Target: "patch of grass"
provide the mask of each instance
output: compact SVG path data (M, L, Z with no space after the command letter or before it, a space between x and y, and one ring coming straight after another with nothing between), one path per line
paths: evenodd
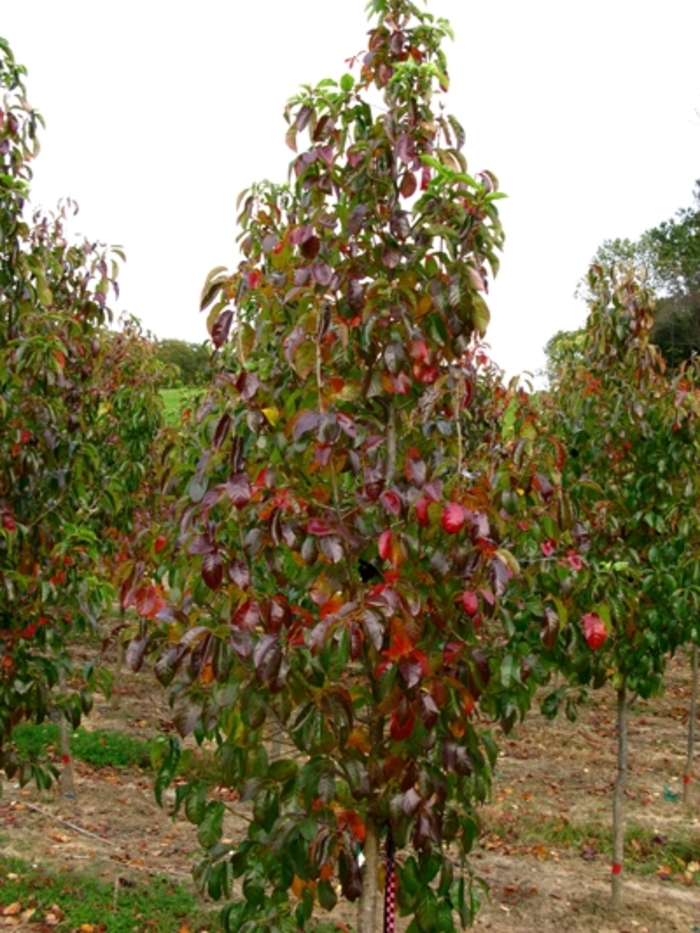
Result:
M110 767L121 769L137 767L143 770L158 771L165 755L167 740L163 737L158 737L148 742L121 732L97 730L93 732L80 727L71 734L71 752L74 758L98 768ZM15 727L12 736L20 756L32 762L39 762L48 758L55 760L58 755L60 737L58 724L50 722L39 724L21 724ZM215 786L221 782L221 775L214 751L201 748L193 749L187 748L182 750L176 774L190 781L199 780L209 786Z
M151 768L150 753L147 743L121 732L91 731L79 728L71 734L71 752L74 758L97 767L128 768L132 767ZM56 752L59 744L59 726L55 723L22 724L15 727L12 737L21 756L35 762L45 756L47 752Z
M19 859L0 857L0 903L6 908L13 904L17 912L13 916L27 923L45 922L59 933L78 930L93 931L97 933L132 933L136 930L152 933L174 933L185 926L194 933L221 929L216 913L206 908L193 893L169 878L144 876L143 880L120 879L116 884L103 881L82 873L57 873Z
M485 820L485 831L503 840L505 844L516 846L526 852L543 845L546 849L578 849L583 858L612 859L613 839L611 826L600 822L573 823L564 817L558 817L516 814L506 812ZM674 835L665 835L635 824L629 824L626 831L625 848L625 863L627 870L640 875L650 875L668 868L668 876L683 875L685 882L700 886L700 834L687 828L674 828Z
M164 420L166 424L173 427L177 427L181 422L182 411L190 401L195 401L197 390L189 387L180 387L178 388L171 388L161 389L160 392L164 405Z

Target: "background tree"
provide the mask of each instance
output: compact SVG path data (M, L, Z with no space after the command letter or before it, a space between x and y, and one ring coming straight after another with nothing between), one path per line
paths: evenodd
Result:
M42 720L55 707L74 726L91 703L83 681L53 697L52 690L72 674L68 639L96 622L112 593L103 556L112 528L131 522L144 451L159 424L157 391L148 370L138 365L138 389L126 405L120 391L129 381L129 367L133 361L133 328L111 333L108 297L116 288L119 253L87 241L72 242L66 232L66 218L74 207L67 203L54 215L35 214L31 220L24 218L39 118L26 102L23 75L4 40L0 44L0 82L6 92L0 116L0 464L0 765L10 777L18 768L21 782L33 775L44 785L49 773L17 759L9 740L13 725L23 718Z
M667 363L674 368L700 351L700 182L696 182L692 206L679 210L674 217L646 231L635 242L628 239L614 239L603 241L591 262L604 267L614 263L635 271L655 293L654 323L651 332L651 342L660 348ZM586 300L595 300L584 280L576 292ZM563 344L556 334L553 345L545 348L550 360L550 350L556 354ZM572 332L567 338L567 342L581 334L581 330ZM551 357L552 365L556 366L557 360Z
M661 691L666 657L686 642L695 624L697 579L697 425L690 370L669 379L660 351L649 342L653 322L651 297L630 273L593 266L589 282L593 301L579 359L573 359L559 375L552 420L567 454L563 478L581 525L578 536L585 541L585 563L574 592L583 618L582 630L569 630L570 646L562 666L574 683L601 686L610 679L618 697L618 773L614 797L613 902L618 907L621 899L624 831L623 807L627 762L626 708L630 691L646 698Z
M197 344L177 339L168 338L157 341L156 350L156 356L164 364L174 369L173 374L168 377L168 385L193 387L202 386L208 383L211 377L210 362L212 347L206 344Z

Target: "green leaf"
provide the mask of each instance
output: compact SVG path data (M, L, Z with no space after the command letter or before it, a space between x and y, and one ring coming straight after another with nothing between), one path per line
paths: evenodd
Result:
M224 805L219 801L215 801L207 804L204 815L198 827L197 838L200 844L204 848L210 848L220 841L222 833L224 810Z
M206 790L205 785L201 782L197 782L188 788L185 800L185 812L187 819L195 825L199 825L204 819L206 807Z

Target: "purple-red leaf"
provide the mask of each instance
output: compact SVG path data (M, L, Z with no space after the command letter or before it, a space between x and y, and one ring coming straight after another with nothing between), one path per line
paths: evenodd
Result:
M313 264L311 271L312 276L319 285L326 287L330 284L333 277L333 269L329 264L321 262Z
M421 691L419 695L419 717L425 729L430 730L434 727L439 717L439 711L438 707L430 693Z
M402 502L401 498L397 492L393 490L386 490L381 495L380 500L385 509L392 515L397 516L400 514L402 506Z
M235 384L243 400L251 400L259 388L260 382L257 376L253 373L243 372L237 379Z
M305 433L316 430L321 420L320 412L307 410L301 412L297 417L294 422L292 430L292 434L294 441L298 441Z
M245 507L252 497L252 489L250 481L246 473L234 473L230 477L226 484L226 492L233 505L239 510Z
M213 445L216 450L219 450L224 442L229 432L231 424L231 416L227 413L225 413L218 422L214 433L213 441Z
M233 313L232 309L225 309L217 318L212 327L211 334L213 344L217 349L221 348L228 339L233 319Z
M202 577L206 585L212 590L218 590L222 584L223 578L223 565L220 553L215 551L204 555L202 566Z
M245 631L253 631L259 623L261 616L261 611L259 603L255 600L249 599L244 602L232 615L231 624L235 629L241 629Z
M301 244L300 250L304 257L309 260L313 260L317 255L320 249L320 239L315 234L305 239Z
M424 673L423 665L419 661L407 656L400 659L398 664L399 670L409 689L420 683Z
M251 573L248 565L243 559L236 559L231 563L229 570L229 575L233 583L241 589L247 589L251 584Z
M506 590L509 578L509 572L507 566L497 557L490 562L490 569L491 583L494 594L498 597L502 596Z
M253 660L257 676L260 681L267 684L274 680L279 669L282 657L281 648L276 634L265 634L257 643L253 651Z
M322 552L328 559L332 563L338 563L343 559L344 553L342 543L340 538L334 535L321 537L320 544L320 548Z

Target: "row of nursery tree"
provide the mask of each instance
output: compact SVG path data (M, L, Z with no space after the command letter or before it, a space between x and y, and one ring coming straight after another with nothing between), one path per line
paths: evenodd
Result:
M595 263L587 281L590 315L574 351L555 361L550 390L534 394L504 382L480 343L490 319L485 296L503 241L495 175L468 173L462 126L440 103L450 81L442 45L450 26L407 0L373 0L368 49L340 79L304 87L284 111L292 160L287 184L257 183L239 200L240 265L210 273L201 298L215 352L197 413L176 428L163 427L159 391L164 376L152 344L131 319L113 327L109 308L117 287L119 252L68 238L64 215L27 214L39 116L25 101L24 71L0 41L0 364L0 765L8 776L48 786L56 769L18 758L11 739L15 724L57 713L74 726L89 709L94 685L107 692L110 680L100 664L82 673L71 664L71 644L121 611L117 634L134 669L151 662L170 699L178 733L215 742L221 780L250 804L253 819L239 844L222 843L224 804L207 798L203 783L176 786L176 804L196 826L202 856L194 872L202 889L227 900L223 922L231 931L342 929L315 913L315 904L331 912L339 898L357 901L360 933L378 930L383 876L415 933L471 924L479 903L468 860L479 835L479 805L488 797L501 731L509 732L537 700L550 717L562 710L573 719L588 690L611 684L618 696L619 769L614 798L613 902L621 901L628 698L659 694L669 656L698 642L698 399L693 361L670 369L652 342L655 298L633 262ZM158 799L175 774L180 745L174 741L155 783Z

